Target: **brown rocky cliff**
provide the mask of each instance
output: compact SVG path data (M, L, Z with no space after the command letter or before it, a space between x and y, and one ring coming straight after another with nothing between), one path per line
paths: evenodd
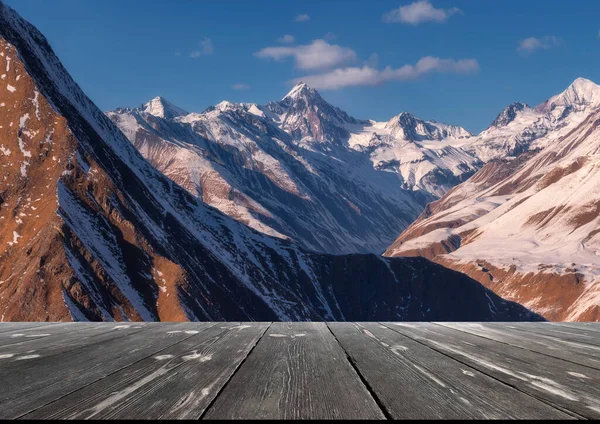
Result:
M134 319L142 319L126 296L65 221L69 212L62 210L61 200L73 207L72 202L105 224L106 236L121 239L122 250L115 255L122 257L132 281L144 287L141 301L147 305L147 319L186 319L174 293L182 270L151 250L147 242L111 203L109 199L122 197L109 176L80 147L65 119L54 110L28 74L14 47L0 38L0 195L0 317L4 320L33 320L54 321L69 320L78 312L87 319L124 319L123 313Z

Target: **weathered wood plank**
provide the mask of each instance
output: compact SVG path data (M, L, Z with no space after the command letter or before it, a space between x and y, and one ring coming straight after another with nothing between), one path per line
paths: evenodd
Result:
M207 412L203 419L233 419L237 418L252 419L385 419L384 415L348 361L345 354L324 323L274 323Z
M520 390L561 408L587 418L600 418L600 372L594 369L565 361L524 349L515 348L505 344L439 325L428 323L411 324L407 323L382 323L387 327L407 336L497 379L507 383Z
M544 322L540 323L508 323L504 326L503 323L485 323L494 329L504 329L508 331L516 330L525 331L539 335L544 335L556 337L561 339L594 346L600 347L600 333L592 331L588 331L583 328L570 328L556 325L553 323Z
M552 322L551 325L558 327L565 327L573 329L573 331L589 331L600 332L600 322Z
M72 350L65 346L64 351L53 349L50 356L45 356L41 350L33 354L5 359L0 362L0 405L0 419L16 418L110 374L190 337L194 335L183 331L197 332L216 324L180 323L182 324L168 324L148 325L138 329L129 328L121 331L117 329L100 343L90 343ZM106 333L97 337L107 336Z
M50 324L45 322L0 322L0 334L11 331L18 330L23 330L27 328L32 328L44 326Z
M66 332L70 331L70 326L74 323L62 323L56 324L46 323L42 325L28 325L22 326L15 323L15 325L0 334L0 346L12 343L18 338L26 338L31 337L35 338L35 334L47 334L50 329L56 333L58 333L63 331Z
M22 418L67 419L152 419L162 418L197 419L219 392L268 327L269 323L256 323L252 325L235 323L220 323L204 331L152 355L123 369L34 411Z
M328 323L329 327L385 408L393 419L567 419L572 417L540 401L453 359L377 323Z
M25 333L18 332L8 341L0 347L0 368L2 364L2 359L16 359L22 355L29 355L34 354L46 358L61 354L91 344L97 344L107 340L122 337L121 331L125 331L124 327L98 324L99 323L70 323L57 325L57 328L51 327L37 331ZM142 323L138 325L125 326L129 335L146 328L147 324ZM25 337L26 334L30 337Z
M63 346L70 345L71 340L78 341L99 333L98 331L105 332L112 331L111 327L103 327L97 331L89 331L96 328L96 324L88 323L71 323L67 324L58 324L53 326L40 328L31 328L13 331L6 333L7 337L0 339L0 354L9 351L16 354L30 349L34 346L40 346L47 347L56 343Z
M507 344L568 361L573 362L600 370L600 346L595 346L588 343L577 342L547 334L544 328L528 326L495 326L485 323L443 323L436 323L436 324Z

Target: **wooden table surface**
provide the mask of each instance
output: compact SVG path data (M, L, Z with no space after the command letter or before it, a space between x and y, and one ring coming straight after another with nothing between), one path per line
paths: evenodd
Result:
M579 323L233 323L0 323L0 418L88 418L273 419L449 419L505 418L522 419L600 419L600 324Z

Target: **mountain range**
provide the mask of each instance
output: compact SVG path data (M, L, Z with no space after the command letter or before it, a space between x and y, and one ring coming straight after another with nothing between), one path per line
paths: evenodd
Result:
M507 106L484 131L475 135L458 126L426 121L404 112L385 122L356 119L325 101L315 90L300 82L280 101L264 105L223 102L199 114L190 114L159 97L137 109L120 109L107 113L138 149L158 169L209 204L264 233L291 240L309 250L339 254L370 251L378 254L384 244L387 256L422 256L467 274L507 298L519 302L552 320L599 320L600 296L596 282L598 263L592 238L598 228L592 186L578 187L576 183L546 187L531 198L533 180L572 173L567 171L593 160L597 141L593 117L600 104L600 86L579 77L567 89L535 107L519 102ZM272 194L247 176L248 168L265 180L292 182L286 196ZM583 147L566 155L561 150L578 136ZM406 225L417 209L426 211L411 225ZM542 215L551 217L540 226L535 220ZM234 154L237 160L228 160L222 149ZM402 233L394 243L389 237L396 232ZM585 215L584 225L571 223L580 221L579 215ZM505 214L502 220L487 213ZM529 173L525 180L519 172Z
M600 320L600 172L600 87L588 80L579 78L564 91L534 108L519 104L502 114L495 128L488 130L487 135L494 133L492 148L485 150L479 139L476 146L487 154L499 145L526 152L514 157L502 157L490 161L470 179L449 191L440 199L430 204L421 215L386 251L385 256L423 256L470 275L502 296L519 302L552 320L583 321L596 321Z
M354 119L323 102L314 90L302 85L281 101L261 107L223 103L194 116L158 98L136 110L121 110L107 116L98 109L69 75L42 34L0 1L0 278L0 321L171 320L540 320L544 318L513 302L505 300L470 277L421 258L386 258L371 253L335 255L315 251L328 245L318 231L330 227L332 243L342 239L338 228L354 229L345 204L360 218L372 210L394 218L394 227L388 226L388 237L420 212L419 206L433 196L421 177L429 166L438 166L435 160L450 156L445 169L457 178L475 169L452 168L466 154L450 145L446 153L417 145L424 156L409 163L423 171L418 178L404 179L400 165L386 164L396 171L380 170L364 161L375 153L395 149L388 146L400 131L391 123L389 127ZM295 199L312 199L311 220L334 220L319 227L292 225L276 203ZM383 142L369 153L369 145L353 150L343 139L372 126ZM407 137L452 135L460 139L464 134L459 128L420 122ZM340 251L372 239L366 250L376 249L374 224L347 242ZM155 150L184 161L162 173L150 163L159 160ZM255 179L252 188L266 192L257 200L236 185L244 178ZM226 198L233 202L226 214L210 204ZM356 158L353 175L346 164L335 170L336 153L344 162ZM397 209L387 210L386 202L394 203L405 212L396 217ZM148 141L136 140L140 126L147 134ZM314 232L312 246L302 228ZM404 135L405 115L396 120ZM298 200L298 220L306 220ZM379 195L382 200L376 205L368 204Z

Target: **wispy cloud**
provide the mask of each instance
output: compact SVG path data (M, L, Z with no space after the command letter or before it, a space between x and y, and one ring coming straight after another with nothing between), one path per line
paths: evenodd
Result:
M232 87L233 90L246 90L250 89L250 86L247 84L243 83L239 83L237 84L233 84Z
M204 55L209 55L213 54L214 50L214 47L211 39L209 38L204 38L204 40L200 41L199 45L199 49L194 50L190 52L189 56L192 58L197 58Z
M297 15L294 19L295 22L305 22L310 20L311 19L309 15L307 14L299 14L301 15Z
M479 63L474 59L464 59L460 60L448 59L442 59L435 57L427 56L422 58L414 65L407 65L394 69L389 66L381 70L368 66L339 68L326 73L304 76L291 81L295 83L302 81L317 89L326 90L335 90L355 86L372 86L395 80L413 80L430 73L442 73L471 74L479 72Z
M560 37L552 36L545 36L540 38L532 37L527 38L520 41L518 45L517 50L521 55L526 56L531 54L539 50L547 50L564 44L564 41Z
M323 36L323 39L329 42L330 41L332 41L337 38L336 34L332 33L333 32L329 32Z
M276 40L279 42L285 44L292 44L296 41L294 36L287 34Z
M283 60L290 57L294 57L295 66L300 69L307 70L328 69L348 64L357 60L357 55L352 49L336 45L331 44L321 39L316 39L311 44L286 47L281 46L273 47L267 47L255 53L255 56L265 59Z
M443 23L451 16L458 13L463 13L460 9L453 7L448 9L436 8L427 0L420 0L408 5L399 7L388 12L383 15L382 20L388 23L402 23L416 25L426 22L432 22Z
M364 62L364 65L374 68L376 68L378 65L379 59L379 55L376 53L372 53L374 54L371 54L368 60Z

